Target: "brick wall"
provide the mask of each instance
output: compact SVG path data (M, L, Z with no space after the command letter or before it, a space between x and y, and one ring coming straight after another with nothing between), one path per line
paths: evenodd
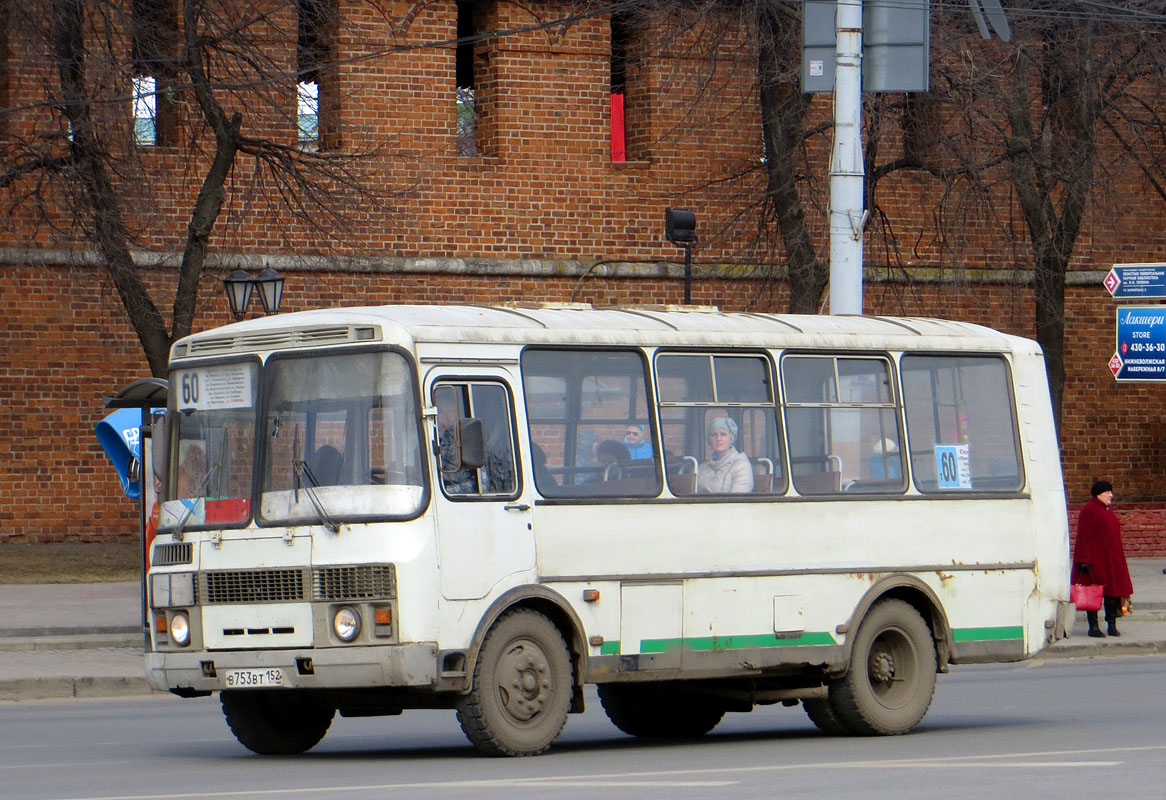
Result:
M225 259L287 258L285 310L390 302L480 302L510 300L572 300L601 303L680 303L679 250L663 239L664 208L695 208L700 234L692 301L733 310L784 311L787 293L779 269L756 269L755 219L748 211L762 183L753 57L740 31L721 31L719 60L692 60L679 40L664 48L635 48L649 33L636 33L628 66L628 159L611 163L608 134L609 24L601 15L566 28L537 26L575 4L539 3L537 19L524 5L481 3L479 25L529 31L478 43L481 156L456 157L454 46L418 47L456 37L455 2L339 2L345 22L335 43L339 65L321 78L322 113L334 115L344 152L368 152L367 168L382 198L347 200L350 226L327 235L280 209L249 158L238 160L211 244L214 255ZM0 541L130 538L137 522L91 432L103 412L98 398L146 374L146 366L116 295L105 275L68 255L82 247L76 210L51 184L42 207L27 201L30 181L0 193L6 215L0 230L0 448ZM1067 360L1062 451L1069 502L1082 502L1094 476L1112 479L1126 501L1149 504L1166 502L1166 393L1161 386L1115 384L1105 364L1113 349L1113 304L1099 280L1113 262L1155 261L1166 244L1166 213L1159 202L1145 202L1145 184L1118 172L1092 205L1074 255L1067 301ZM1032 337L1033 300L1022 270L1032 256L1004 179L967 204L967 215L952 227L942 213L943 188L918 175L898 173L880 182L875 198L882 212L866 236L867 312L966 319ZM116 150L126 214L138 246L162 259L178 252L205 167L201 153L176 146ZM35 107L54 75L34 44L14 25L4 66L9 101L21 109L4 120L9 140L61 129L52 109ZM294 89L289 85L264 87L239 105L247 132L294 138ZM821 258L828 252L823 211L828 142L822 136L807 143L818 188L806 191L808 221ZM198 329L228 322L214 270L202 279ZM1152 510L1128 523L1145 548L1166 550L1162 521ZM157 267L145 271L152 294L165 316L172 301L174 275ZM267 36L273 65L294 64L294 40ZM190 98L180 97L180 143L195 133ZM295 28L286 8L269 17L272 31ZM815 99L816 120L829 118L829 97ZM112 93L126 75L106 64ZM125 103L104 106L105 115L129 112Z
M1156 558L1166 557L1166 504L1158 503L1146 503L1124 504L1115 502L1114 509L1121 523L1121 529L1124 551L1127 558L1149 557ZM1071 535L1072 541L1075 545L1077 516L1083 504L1069 506Z
M0 441L8 444L9 456L0 461L0 486L4 486L4 502L0 506L0 541L125 540L137 535L134 504L122 496L117 478L94 439L93 427L106 413L99 400L148 372L116 296L102 273L92 268L8 267L0 268L0 351L6 355L0 370ZM1063 456L1069 502L1082 503L1095 476L1104 477L1121 489L1123 521L1130 555L1166 556L1166 505L1162 503L1163 447L1160 426L1108 424L1106 408L1126 402L1131 387L1115 385L1095 347L1071 360L1072 395L1066 393ZM532 301L573 299L597 303L678 303L684 287L678 278L628 278L429 274L358 272L289 271L283 310L292 311L331 306L404 302L484 302L523 299ZM1005 284L982 284L961 288L946 284L891 285L871 283L867 309L873 313L922 314L977 322L1030 336L1031 305L1026 288ZM700 279L693 284L693 302L718 305L727 310L779 310L785 302L780 290L751 280ZM1071 292L1070 340L1103 339L1088 308L1110 305L1095 286ZM206 273L201 284L200 324L207 327L229 322L217 274ZM1166 396L1134 388L1146 416L1162 418ZM173 275L161 269L147 273L155 289L162 292Z

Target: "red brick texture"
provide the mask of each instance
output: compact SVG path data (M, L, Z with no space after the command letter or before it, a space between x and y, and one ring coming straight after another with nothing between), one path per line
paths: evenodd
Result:
M1159 558L1166 557L1166 549L1163 545L1163 541L1166 536L1166 504L1159 503L1127 504L1115 503L1115 511L1121 523L1123 546L1127 558L1148 557ZM1076 539L1076 519L1082 504L1069 507L1072 541Z
M241 157L231 173L223 213L211 236L211 254L221 260L287 258L285 311L359 304L569 300L606 304L680 303L679 250L663 238L664 211L669 205L696 209L698 225L693 302L734 310L785 311L780 250L760 269L755 206L764 183L752 38L729 29L646 49L641 34L631 37L627 70L627 162L611 163L609 131L610 25L603 15L565 26L540 24L580 7L570 2L479 3L479 30L523 29L521 33L479 41L475 61L479 156L457 157L455 91L456 3L338 1L343 21L334 49L337 66L320 74L321 104L331 147L370 154L365 173L385 196L374 202L344 198L351 228L319 229L283 209L252 159ZM32 180L0 190L0 453L0 541L127 540L136 536L137 521L92 433L103 412L99 398L147 374L145 361L109 278L94 266L35 266L86 262L68 254L87 250L77 210L50 181L44 206L31 202ZM1157 260L1166 245L1166 212L1140 179L1113 166L1111 183L1095 198L1074 251L1066 303L1066 368L1062 455L1070 503L1082 503L1094 476L1113 481L1125 506L1123 521L1140 554L1166 555L1162 502L1166 502L1166 392L1161 386L1115 383L1105 364L1114 349L1114 304L1099 282L1111 264ZM1035 333L1027 235L1003 173L952 222L943 187L918 174L896 173L877 184L875 221L866 235L866 312L965 319L1029 337ZM129 102L102 103L102 119L122 117L127 135L113 145L126 218L137 247L162 259L178 253L206 167L207 140L194 125L192 99L179 96L178 147L129 147ZM54 110L37 104L56 78L40 52L15 25L0 56L8 101L19 110L4 117L0 154L14 153L14 142L62 130ZM291 81L260 86L234 100L247 133L295 141L295 88ZM829 253L824 213L828 140L818 136L805 146L815 184L805 192L807 216L820 259ZM263 0L275 9L261 34L274 66L291 69L296 55L293 11L277 0ZM229 322L216 268L201 277L198 330ZM111 96L127 96L130 75L125 63L89 64ZM168 314L176 276L163 267L144 270L155 304ZM691 58L691 44L719 48L717 59ZM815 99L816 119L829 118L829 97ZM126 37L114 36L123 63L129 58ZM893 131L881 152L896 150Z

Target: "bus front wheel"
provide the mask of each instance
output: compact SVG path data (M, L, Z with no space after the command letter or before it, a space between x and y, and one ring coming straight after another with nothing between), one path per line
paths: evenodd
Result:
M838 719L850 732L861 735L895 735L907 733L917 726L927 712L933 698L936 680L936 652L930 628L916 609L902 600L887 599L873 606L859 627L851 654L848 674L830 687L829 701Z
M221 704L228 726L239 742L253 752L264 755L286 755L306 752L321 740L329 728L335 712L332 708L319 705L293 692L284 691L247 690L221 692Z
M490 755L521 756L537 755L547 750L560 733L565 724L572 694L572 674L570 656L560 632L545 616L529 609L517 609L500 616L485 638L474 669L470 691L458 701L457 716L465 735L478 750Z

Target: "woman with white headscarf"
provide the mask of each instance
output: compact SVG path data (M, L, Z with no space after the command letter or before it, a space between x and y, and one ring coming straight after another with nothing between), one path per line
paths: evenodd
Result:
M743 493L752 492L754 485L754 476L751 462L746 455L735 448L738 427L732 419L723 416L714 418L708 423L706 431L712 457L700 464L696 490L701 493Z

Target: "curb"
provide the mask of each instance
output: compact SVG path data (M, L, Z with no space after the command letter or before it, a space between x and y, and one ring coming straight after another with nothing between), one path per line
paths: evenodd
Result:
M36 678L0 680L0 701L15 701L45 699L147 696L153 693L144 677L109 676L104 677L48 678Z
M115 633L76 635L48 635L36 634L20 636L0 637L0 652L6 651L67 650L109 648L143 649L143 633L136 630L131 633Z
M1152 655L1166 653L1166 642L1158 641L1138 641L1099 643L1068 643L1068 640L1063 640L1043 650L1035 656L1033 660L1083 657L1087 658L1134 655Z

